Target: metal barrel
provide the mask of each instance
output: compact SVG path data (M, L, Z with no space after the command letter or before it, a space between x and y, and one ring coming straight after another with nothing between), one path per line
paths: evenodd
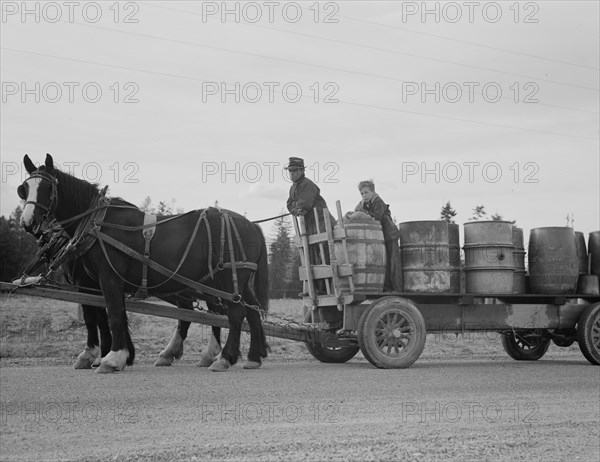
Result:
M477 222L469 222L464 224L465 280L467 293L483 293L506 294L513 293L514 281L514 262L513 227L512 223L505 221L479 221Z
M579 265L576 247L574 229L567 227L545 227L532 229L530 233L528 256L531 293L547 294L572 293L576 291L579 272Z
M591 255L591 273L600 277L600 231L594 231L589 234L588 245L588 250ZM587 267L586 270L587 273Z
M580 232L575 232L575 236L576 252L578 261L579 275L583 275L587 274L588 263L587 250L584 233Z
M513 293L526 293L526 280L525 257L526 254L524 246L524 236L523 229L515 226L513 226L512 230L514 251L513 249L513 261L515 269L513 275Z
M382 292L384 286L386 266L386 252L384 238L380 222L373 220L367 222L345 222L344 226L346 234L346 244L348 255L348 263L353 264L353 280L355 287L355 291L366 292ZM348 285L343 277L340 281L340 287L347 289ZM338 255L338 261L344 261L342 257L336 245L336 251Z
M402 268L404 284L404 292L433 293L460 293L460 259L459 226L445 221L413 221L399 224L400 235Z

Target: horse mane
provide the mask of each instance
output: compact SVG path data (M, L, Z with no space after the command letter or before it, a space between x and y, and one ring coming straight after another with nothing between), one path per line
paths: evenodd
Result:
M96 183L91 183L85 180L77 178L67 173L55 168L53 172L58 181L58 193L64 197L62 203L69 202L72 214L80 213L89 208L92 202L99 194L99 185ZM65 202L64 198L69 198Z

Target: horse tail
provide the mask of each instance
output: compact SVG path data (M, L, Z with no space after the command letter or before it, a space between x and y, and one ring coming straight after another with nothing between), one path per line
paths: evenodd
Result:
M268 311L269 303L269 281L268 258L266 243L262 230L259 225L255 224L260 237L261 243L259 252L259 257L257 261L257 270L254 279L254 291L257 299L262 310Z

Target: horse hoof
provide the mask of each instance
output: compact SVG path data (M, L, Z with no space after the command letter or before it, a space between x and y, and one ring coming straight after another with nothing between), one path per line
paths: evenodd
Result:
M74 364L74 369L91 369L93 364L93 362L86 358L78 358L76 362Z
M100 374L105 374L112 373L118 371L118 367L110 365L106 363L101 363L99 367L96 369L95 373Z
M210 367L213 363L214 360L210 360L210 359L205 357L201 357L200 361L198 362L196 366L199 367Z
M257 369L261 367L262 363L260 362L252 361L249 360L245 361L242 367L244 368L242 369Z
M170 366L173 364L174 360L174 358L172 357L170 358L160 357L155 361L154 366Z
M100 363L100 350L97 346L91 348L86 346L84 350L79 356L74 364L74 369L89 369L96 365Z
M222 372L227 371L230 367L230 362L225 359L221 357L217 360L213 362L211 366L209 367L209 371L216 372Z

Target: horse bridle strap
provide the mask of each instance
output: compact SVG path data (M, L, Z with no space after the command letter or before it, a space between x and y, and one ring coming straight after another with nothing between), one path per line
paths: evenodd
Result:
M42 221L37 226L33 234L38 236L38 232L44 222L49 220L54 213L57 205L58 195L58 181L56 177L47 173L40 171L34 173L27 179L40 178L49 181L52 187L50 195L50 200L47 206L36 201L29 200L25 202L25 205L31 204L42 209L46 212L43 216Z

